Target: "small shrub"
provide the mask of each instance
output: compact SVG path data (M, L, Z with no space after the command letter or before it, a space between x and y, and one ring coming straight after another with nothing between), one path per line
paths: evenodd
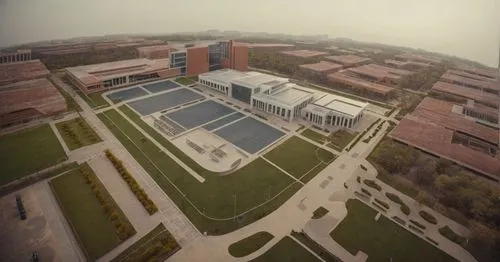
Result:
M373 195L369 192L369 191L364 188L361 188L361 191L365 194L369 196Z
M414 226L415 225L410 224L409 227L411 229L420 234L424 234L424 232L420 229L419 228Z
M356 179L357 182L360 183L361 183L361 178L359 175Z
M387 192L385 194L387 198L388 198L392 201L398 204L403 204L403 203L399 196L395 194Z
M377 191L381 191L382 190L381 186L377 184L374 180L365 179L363 182L364 182L364 184L368 186L377 190Z
M316 209L313 213L312 219L318 219L322 217L328 213L329 212L326 208L322 207L320 207Z
M420 211L419 214L423 219L432 224L437 224L437 220L434 216L429 213L425 211Z
M403 202L400 207L400 209L404 214L408 216L410 213L410 209L407 205L406 206Z
M417 221L413 220L410 220L410 222L414 224L416 226L421 229L426 229L426 226L422 224Z
M376 198L375 199L374 201L378 203L378 204L382 206L386 209L389 209L390 205L389 207L389 204L384 201L380 200Z
M464 245L466 241L466 238L461 236L453 231L452 229L447 226L445 226L438 229L439 233L451 241L455 243L460 245Z

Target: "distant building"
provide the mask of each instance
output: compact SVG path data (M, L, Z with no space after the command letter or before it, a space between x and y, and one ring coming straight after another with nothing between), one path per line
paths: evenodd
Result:
M16 82L11 84L0 86L0 128L3 128L19 124L28 122L32 120L53 115L67 110L66 100L52 84L50 81L45 78Z
M169 45L155 45L151 46L147 46L139 47L137 48L138 54L140 58L158 59L165 58L170 58L170 53L172 49Z
M372 62L371 58L362 57L354 55L341 55L339 56L326 56L325 59L343 65L344 68L346 68L358 66Z
M50 72L40 60L30 60L28 61L0 64L0 86L3 85L16 82L41 78L48 76Z
M430 67L432 65L428 63L427 63L411 61L402 61L391 59L387 59L383 62L388 65L400 69L411 70L415 71Z
M0 52L0 64L11 63L26 61L32 60L31 59L31 49L19 49L19 50L11 52Z
M328 74L334 73L342 69L342 65L330 62L324 61L320 61L320 62L312 64L304 64L299 66L301 70L307 72L315 74L319 76L325 76Z
M362 65L364 66L355 67L347 69L344 73L348 73L361 79L389 86L394 87L398 86L404 77L413 74L413 72L405 70L392 68L379 65L375 64Z
M329 53L319 51L309 50L293 50L291 51L282 51L281 53L286 55L303 58L307 58L320 56L328 54Z
M346 88L354 90L358 90L363 92L367 92L385 98L396 89L380 84L368 81L352 75L341 72L336 72L327 76L328 81L335 83L339 83L345 86Z
M421 55L409 53L404 53L395 56L395 59L401 61L411 61L416 62L427 63L433 65L435 65L441 63L442 61L441 59L429 57Z

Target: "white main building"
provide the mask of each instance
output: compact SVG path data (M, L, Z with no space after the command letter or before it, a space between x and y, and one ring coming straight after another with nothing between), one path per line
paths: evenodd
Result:
M351 129L355 128L363 115L363 111L368 104L354 100L304 87L291 83L287 79L257 72L242 72L226 69L199 74L199 83L233 98L249 104L255 109L269 113L290 121L298 117L308 121L317 126L324 128L342 128Z

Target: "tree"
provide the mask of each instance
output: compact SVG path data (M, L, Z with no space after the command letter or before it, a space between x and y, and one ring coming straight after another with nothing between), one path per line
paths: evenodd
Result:
M429 207L433 207L435 202L433 197L428 194L427 192L423 191L419 191L419 192L415 198L415 201L421 205L423 204Z

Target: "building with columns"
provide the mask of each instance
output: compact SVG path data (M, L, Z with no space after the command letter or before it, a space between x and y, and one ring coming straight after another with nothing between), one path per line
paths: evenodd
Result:
M368 104L332 94L323 94L322 96L306 106L302 111L302 118L316 126L328 129L334 128L355 129L362 117L364 110Z
M363 111L368 104L339 96L300 86L294 83L290 83L288 79L258 72L242 72L228 69L224 69L206 73L199 75L199 82L207 87L223 94L227 96L248 104L255 110L260 111L277 116L288 121L300 118L322 128L337 128L354 129L359 122L363 114Z
M0 52L0 64L11 63L26 61L31 60L31 49L19 49L19 50L11 52Z

